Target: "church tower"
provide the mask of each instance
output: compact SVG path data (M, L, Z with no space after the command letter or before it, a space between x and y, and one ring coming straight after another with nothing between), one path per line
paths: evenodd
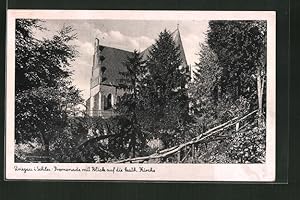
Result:
M100 84L102 80L102 75L105 70L105 68L102 64L105 59L105 58L101 53L104 47L99 45L99 40L97 37L95 40L94 47L93 64L92 69L92 73L90 81L90 95L89 102L87 102L88 106L89 114L91 116L98 116L101 109L101 99Z

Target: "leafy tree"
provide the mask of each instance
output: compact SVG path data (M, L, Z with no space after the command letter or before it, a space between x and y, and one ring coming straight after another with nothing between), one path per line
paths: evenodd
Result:
M71 62L74 60L77 53L75 46L68 44L71 40L75 39L76 35L70 26L63 27L59 32L50 39L45 39L39 40L34 37L33 32L34 29L45 30L42 26L40 20L20 19L16 19L16 67L15 65L16 72L16 90L17 92L41 86L54 87L60 84L61 80L71 76L70 68Z
M16 83L15 87L16 95L15 107L16 111L16 130L15 135L16 143L26 142L37 139L41 142L47 155L49 155L50 147L51 143L56 139L57 134L62 132L66 124L68 118L74 109L75 106L83 101L79 95L79 90L72 86L70 78L71 74L71 63L75 58L77 54L76 48L68 43L77 37L73 30L70 26L64 27L50 39L36 39L33 33L35 29L44 30L39 20L17 19L16 22L16 77Z

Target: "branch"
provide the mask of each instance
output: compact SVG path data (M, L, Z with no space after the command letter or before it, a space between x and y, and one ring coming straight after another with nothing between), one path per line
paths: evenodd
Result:
M181 161L182 162L186 161L185 160L188 156L192 149L191 147L185 156Z

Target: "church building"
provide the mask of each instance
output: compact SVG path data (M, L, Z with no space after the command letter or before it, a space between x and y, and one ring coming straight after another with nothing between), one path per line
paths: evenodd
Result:
M123 76L119 73L127 71L126 67L122 64L127 60L127 57L131 56L132 52L124 50L106 46L99 44L99 39L95 38L94 50L92 72L90 83L90 97L86 100L87 111L90 116L100 116L104 118L108 118L115 115L114 111L114 106L121 97L125 92L124 90L119 88L120 80ZM182 61L182 64L185 68L187 65L188 67L178 27L172 34L174 40L176 44L180 49L180 53ZM150 52L152 46L148 47L148 48L141 52L143 60L146 60Z

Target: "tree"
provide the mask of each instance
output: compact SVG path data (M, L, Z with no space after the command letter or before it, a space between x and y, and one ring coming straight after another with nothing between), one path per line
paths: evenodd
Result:
M231 95L231 97L235 99L240 96L243 96L251 101L253 107L257 106L257 83L253 77L258 78L257 73L258 65L265 71L266 47L265 49L266 41L266 36L264 27L266 26L266 22L250 21L210 21L209 25L210 29L208 36L208 44L217 55L222 69L221 82L220 86L222 91Z
M200 53L199 63L196 64L197 70L194 84L191 88L193 96L198 103L198 105L194 103L199 116L204 116L208 125L212 121L219 122L226 121L234 116L242 115L254 109L258 109L258 120L252 119L247 123L241 131L229 133L232 137L224 142L228 157L239 162L264 162L265 150L265 127L263 121L263 111L265 104L265 95L266 47L266 25L265 21L210 21L207 40L208 46L202 46ZM258 123L258 128L253 124Z
M179 141L181 139L177 138L174 142L174 134L170 132L176 131L177 133L184 134L184 130L185 124L189 122L188 115L188 101L187 84L189 80L188 68L182 64L182 60L180 56L180 50L173 39L171 33L165 30L159 34L159 37L151 48L149 55L146 62L146 69L147 71L143 80L143 88L142 93L145 112L149 118L143 126L151 132L156 133L158 138L162 139L167 146ZM182 139L185 137L182 135L177 135Z
M266 21L210 21L209 24L210 30L208 34L208 41L209 45L217 55L222 69L220 88L223 93L229 95L234 100L242 96L250 102L251 109L259 108L259 127L263 126L263 103L263 99L265 99L265 92L264 94L265 86L266 64Z
M207 41L200 46L199 58L199 62L195 64L194 80L190 85L190 92L192 103L192 107L196 121L193 127L202 127L198 132L203 132L207 129L237 116L241 116L250 111L258 108L261 114L263 111L263 95L265 75L266 45L265 21L210 21L207 36ZM218 153L217 156L208 156L205 162L214 162L214 159L225 158L224 162L251 162L255 163L259 162L263 162L265 153L265 130L259 113L258 119L252 118L246 123L250 124L243 124L242 129L238 126L236 131L232 131L228 133L229 137L221 142L214 142L206 145L205 151L207 155L211 155L215 154L221 146L224 151L222 154ZM258 128L254 125L258 121Z
M145 146L145 137L141 130L140 123L138 119L139 114L141 111L141 104L142 96L141 98L142 80L146 74L145 67L145 63L142 59L142 55L137 51L135 50L131 56L127 57L127 60L123 63L127 70L127 71L119 73L124 77L119 81L121 81L120 88L121 88L128 92L124 94L121 100L117 105L118 112L127 119L126 124L127 122L127 128L124 132L123 138L128 138L129 140L128 147L131 152L132 150L132 157L135 157L137 145L139 148L137 149L141 150L141 148Z
M16 94L15 108L16 112L16 130L15 135L16 143L28 142L36 139L42 144L47 156L49 155L51 142L56 138L57 134L62 133L69 116L76 105L82 102L78 89L72 85L70 78L71 74L71 63L75 58L77 54L76 48L68 43L77 37L71 26L64 27L50 39L36 39L33 33L35 29L44 30L40 20L16 19L16 63L16 84L15 88Z
M216 108L218 106L219 94L219 84L221 72L216 54L214 53L208 45L204 43L200 45L199 60L195 65L194 76L194 80L189 85L189 90L193 113L199 123L196 125L201 129L198 131L203 132L216 123L218 123L218 116Z
M265 90L266 74L266 63L267 43L267 29L266 22L264 21L255 21L252 25L253 28L258 30L257 31L261 33L256 36L259 41L261 41L260 46L259 56L259 60L256 64L256 69L257 89L258 109L259 110L258 115L258 124L259 132L261 132L264 126L265 126L263 118L263 101L265 97L264 88Z
M189 78L187 66L183 66L180 54L180 49L175 43L171 35L168 31L164 30L151 48L150 53L145 61L142 60L142 55L136 51L123 63L127 70L120 73L123 77L121 81L120 87L126 91L121 100L117 105L117 109L120 114L118 117L119 121L123 124L120 128L123 136L111 139L112 144L123 148L127 146L131 152L133 157L136 156L135 150L141 155L146 152L145 147L147 141L157 138L163 141L165 146L169 146L187 139L184 135L186 127L189 121L188 117L188 96L187 85Z
M33 29L46 30L42 26L40 20L17 19L16 24L16 80L17 78L16 87L17 92L41 86L54 87L61 82L60 80L68 78L71 74L70 70L71 60L72 62L77 54L75 47L67 43L76 38L76 34L72 33L75 31L69 26L65 26L55 35L50 39L45 39L39 40L34 37L33 33Z

